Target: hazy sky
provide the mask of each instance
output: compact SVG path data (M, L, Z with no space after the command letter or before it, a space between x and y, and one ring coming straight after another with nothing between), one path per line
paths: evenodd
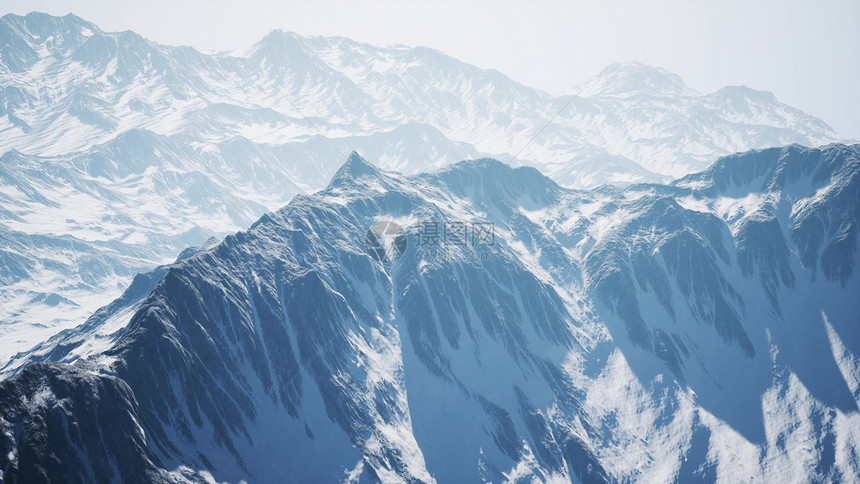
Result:
M611 63L633 59L677 72L691 87L706 93L724 86L741 84L773 92L781 100L823 119L844 136L860 140L860 0L805 1L595 1L591 2L540 0L528 2L439 0L423 3L404 1L219 1L150 0L142 2L110 1L2 0L0 13L25 13L35 10L56 14L74 13L110 31L130 29L161 43L190 45L205 51L242 48L251 45L272 29L279 28L308 35L339 35L378 45L402 44L430 46L479 67L497 69L518 81L557 94L567 93Z

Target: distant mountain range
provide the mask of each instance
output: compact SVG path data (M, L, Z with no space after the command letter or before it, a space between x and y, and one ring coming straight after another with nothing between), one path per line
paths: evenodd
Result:
M183 249L243 228L266 212L279 209L297 194L323 189L348 152L356 149L384 169L411 174L439 169L461 160L492 156L511 163L534 166L563 186L588 189L606 183L660 182L706 168L716 157L743 150L796 143L812 146L842 140L827 124L777 101L770 93L735 86L710 94L698 94L670 72L633 62L610 66L591 81L558 98L517 83L496 71L476 68L429 48L398 46L380 48L342 38L303 37L275 30L246 51L208 55L191 48L159 45L131 32L109 33L74 15L59 17L34 13L25 16L7 15L0 19L0 275L1 364L63 329L82 323L94 310L118 297L136 274L173 261ZM569 105L536 137L539 132L569 101Z
M254 143L282 145L305 141L319 129L347 153L353 137L383 133L412 123L424 126L417 133L440 131L439 152L409 159L393 151L380 159L381 166L413 174L456 161L445 147L450 143L467 143L476 152L509 156L517 152L570 100L570 96L555 97L515 82L496 71L476 68L429 48L398 46L380 48L343 38L304 37L280 31L271 32L247 51L207 55L190 48L159 45L132 32L108 33L73 15L58 17L35 13L25 16L6 15L0 21L0 36L4 43L0 65L3 95L0 111L0 153L13 149L32 155L55 155L84 150L111 140L128 129L147 129L162 135L186 135L203 145L243 136ZM571 89L576 98L548 129L520 154L519 162L535 166L561 184L583 189L608 181L653 181L654 175L676 177L703 169L720 156L749 149L797 143L812 146L843 140L822 121L779 102L771 93L735 86L704 95L686 86L676 74L635 62L611 65L584 85ZM297 158L291 162L306 169L292 173L293 183L321 187L342 158L327 153L323 178L311 175L322 161ZM565 169L585 163L601 173L585 180ZM614 162L600 170L604 160Z
M668 183L583 190L565 189L531 167L512 168L492 159L462 162L433 173L408 176L379 169L353 153L322 192L302 196L211 248L189 253L176 263L140 277L124 297L94 315L87 324L45 344L31 357L68 363L33 363L0 383L0 477L9 482L551 482L779 482L800 479L816 482L849 482L860 473L860 354L858 236L860 229L860 145L811 149L795 145L723 157L705 171ZM402 225L409 242L394 262L379 262L364 245L366 229L383 219ZM434 245L427 226L459 227L491 222L493 238L456 237Z

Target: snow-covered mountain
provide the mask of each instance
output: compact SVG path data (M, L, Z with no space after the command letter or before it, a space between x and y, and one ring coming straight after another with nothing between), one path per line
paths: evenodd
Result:
M382 171L353 153L321 193L297 196L287 207L262 217L252 227L152 275L141 285L156 284L144 300L131 295L102 314L108 318L122 307L133 307L127 327L111 326L110 349L76 347L58 358L68 363L33 363L0 384L0 471L6 481L302 481L550 481L846 481L860 473L860 333L856 250L860 213L860 145L807 148L794 146L726 156L707 170L666 185L646 184L581 191L564 188L531 167L512 168L492 159L462 162L430 174L406 175ZM365 232L381 219L404 226L408 243L402 256L393 262L378 262L365 247ZM456 229L492 223L492 238ZM440 223L448 237L443 244L431 238Z
M519 84L496 71L478 69L430 48L398 46L380 48L338 37L304 37L275 30L247 51L207 55L190 48L159 45L131 32L109 33L73 15L58 17L35 13L25 16L5 15L0 22L0 36L5 46L0 57L0 85L4 86L0 112L0 152L16 149L27 154L54 155L83 150L113 140L118 134L133 128L147 129L163 135L184 134L206 142L220 142L240 135L256 143L281 144L304 140L320 131L348 152L348 137L381 132L412 123L433 127L454 142L469 144L478 152L509 156L520 151L571 98L557 97ZM677 177L706 168L716 157L748 149L799 143L813 146L841 140L825 123L777 101L770 93L734 86L705 96L686 86L678 76L661 69L633 62L610 66L589 82L572 90L577 96L555 121L518 156L523 163L537 167L564 185L610 181L646 181L664 176ZM591 180L582 180L564 170L568 165L589 162L596 169L604 159L616 161ZM430 169L441 157L411 168L413 173ZM628 171L621 162L641 167Z
M0 255L6 263L0 269L0 335L5 339L0 351L0 367L16 352L25 350L62 329L81 323L97 308L116 298L136 274L173 260L184 248L250 225L259 215L283 206L296 194L324 185L338 167L340 156L321 136L283 145L262 145L237 136L199 149L200 144L186 137L157 135L151 131L133 129L104 144L79 152L54 156L39 156L10 151L0 157ZM410 124L389 131L343 139L354 146L378 157L392 168L409 170L403 159L431 166L440 160L473 158L478 154L467 145L451 142L432 127ZM291 180L302 180L302 187Z
M262 214L285 205L295 194L322 189L349 150L359 150L385 169L415 174L484 155L536 167L565 187L588 188L608 183L658 182L703 169L718 156L747 149L796 143L815 145L840 140L837 134L821 121L777 101L771 94L737 86L703 95L686 86L676 74L634 62L611 66L568 96L556 97L517 83L498 72L476 68L428 48L399 46L380 48L343 38L304 37L275 30L246 51L208 55L190 48L159 45L131 32L106 32L73 14L62 17L34 13L0 17L0 255L7 261L0 293L0 332L9 343L0 352L0 362L56 332L83 321L93 310L117 297L135 273L172 261L183 248L244 227Z
M4 263L0 270L0 337L0 368L18 353L32 354L31 348L61 330L78 325L101 306L117 298L135 274L169 262L186 247L203 243L207 238L249 226L261 214L284 206L295 194L311 188L294 185L290 179L301 179L313 187L323 186L340 165L338 152L321 137L284 145L259 145L239 136L200 150L194 148L195 141L179 136L168 137L137 129L120 134L116 139L81 152L55 156L32 156L11 150L0 158L0 254ZM476 154L466 145L450 142L434 128L410 123L387 132L344 138L352 145L378 157L394 169L410 169L402 160L431 165L440 158L474 158ZM326 153L310 167L307 159Z
M0 379L13 375L26 365L36 362L55 362L60 361L71 362L109 348L125 331L132 315L167 272L169 265L163 265L149 271L136 274L132 281L119 297L94 312L83 313L84 308L56 295L52 296L59 302L41 301L43 306L51 306L44 310L42 317L46 320L56 319L58 312L73 326L58 332L54 330L49 332L49 328L29 329L9 328L3 339L4 360L0 370ZM217 241L214 237L201 247L190 247L182 251L177 260L188 258L203 249L213 246ZM30 301L28 308L40 306ZM16 341L10 335L18 336ZM78 324L84 318L84 323Z

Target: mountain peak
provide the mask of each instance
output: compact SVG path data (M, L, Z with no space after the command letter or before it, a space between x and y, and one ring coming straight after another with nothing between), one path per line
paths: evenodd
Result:
M352 151L343 165L338 170L333 177L329 186L332 187L341 185L345 182L352 182L364 177L376 177L380 174L380 170L360 156L356 151Z
M267 34L252 47L252 52L267 54L274 54L283 53L285 49L289 49L298 45L303 38L299 35L295 33L286 31L279 29L274 29Z
M551 203L559 193L559 186L549 178L533 167L523 166L514 168L507 164L492 158L484 158L475 160L465 160L449 166L431 175L454 193L465 196L476 188L480 189L484 194L491 194L493 198L498 199L501 194L512 194L527 195L534 200L540 200L544 203Z
M318 58L313 54L306 38L297 33L276 29L268 33L258 42L253 45L248 52L249 57L265 65L298 72L308 69L315 65L321 64Z
M303 37L295 32L287 31L280 29L274 29L271 31L262 38L260 42L267 42L287 40L293 40L302 39Z
M766 102L773 102L777 101L775 96L771 91L753 89L745 85L733 85L723 87L711 95L711 97L719 99L735 100L739 102L745 102L751 100Z
M5 43L2 64L14 72L24 72L34 65L40 57L43 50L47 50L50 54L59 57L65 56L78 47L96 32L101 32L98 27L72 14L68 14L62 17L40 12L32 12L26 15L7 14L0 18L0 35Z
M688 86L684 82L678 75L659 67L647 65L637 61L612 64L603 69L596 77L578 87L579 95L589 97L602 96L626 97L640 94L659 95L675 95L692 96L700 94Z
M0 17L0 23L18 26L28 34L37 40L44 37L55 34L65 35L74 34L79 34L81 30L100 31L98 27L76 15L69 13L63 16L57 16L42 12L34 11L25 15L7 14Z

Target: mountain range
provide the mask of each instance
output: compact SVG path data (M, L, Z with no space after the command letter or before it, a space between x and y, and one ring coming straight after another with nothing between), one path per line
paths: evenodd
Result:
M208 55L187 47L161 46L129 31L111 34L75 16L56 17L35 13L25 16L5 15L0 22L0 34L6 46L2 55L3 101L0 152L15 149L29 154L52 155L69 153L107 142L131 128L147 129L163 135L187 134L202 144L243 137L255 143L286 145L322 132L344 151L353 137L379 133L412 123L434 128L455 143L465 143L482 153L498 154L537 167L561 184L585 189L607 181L653 181L654 175L676 177L705 168L719 156L749 149L790 144L817 145L843 140L822 121L779 102L771 93L735 86L704 95L687 86L676 74L635 62L611 65L584 85L571 86L571 95L556 97L522 85L495 71L476 68L430 48L398 46L380 48L338 37L307 37L273 30L249 50ZM392 153L378 161L384 167L414 174L452 161L443 154L410 160ZM581 180L564 168L586 162L598 169L606 159L615 162L589 180ZM292 180L321 188L343 157L329 163L322 179L295 172ZM552 118L552 127L526 147L527 142ZM569 107L553 118L569 102Z
M62 17L33 13L0 17L0 258L4 263L0 270L0 334L6 342L0 352L0 364L64 329L80 324L96 309L118 297L136 274L170 262L185 248L246 227L262 214L281 208L297 194L323 189L349 151L357 150L385 169L411 174L435 170L461 160L492 156L512 164L535 166L563 186L585 189L609 183L661 182L706 168L716 157L750 149L798 143L811 146L843 140L822 121L779 102L770 93L737 86L701 95L669 71L635 62L611 65L590 81L558 97L524 86L493 70L478 69L430 48L397 45L381 48L338 37L306 37L275 30L247 50L206 55L192 48L160 45L131 32L107 32L73 14Z
M303 196L208 249L200 249L138 282L147 296L127 296L81 331L89 331L130 307L107 344L30 364L0 384L0 470L7 482L78 481L167 482L260 482L645 481L849 481L860 472L860 358L857 245L860 204L860 145L812 149L795 145L723 157L706 170L667 184L641 184L584 191L564 188L531 167L514 168L492 159L461 162L433 173L410 175L383 171L353 153L322 192ZM401 225L409 241L401 258L380 262L364 245L366 229L382 219ZM453 227L492 223L492 238L453 237L427 251L428 223Z
M36 13L0 19L0 482L574 482L849 481L860 473L860 314L857 249L860 218L860 145L844 139L822 121L778 101L771 93L736 85L701 94L672 72L635 62L612 64L590 80L557 97L425 47L374 46L339 37L307 37L275 30L246 50L215 53L158 44L129 31L109 33L78 17ZM380 221L399 237L392 261L368 245Z

